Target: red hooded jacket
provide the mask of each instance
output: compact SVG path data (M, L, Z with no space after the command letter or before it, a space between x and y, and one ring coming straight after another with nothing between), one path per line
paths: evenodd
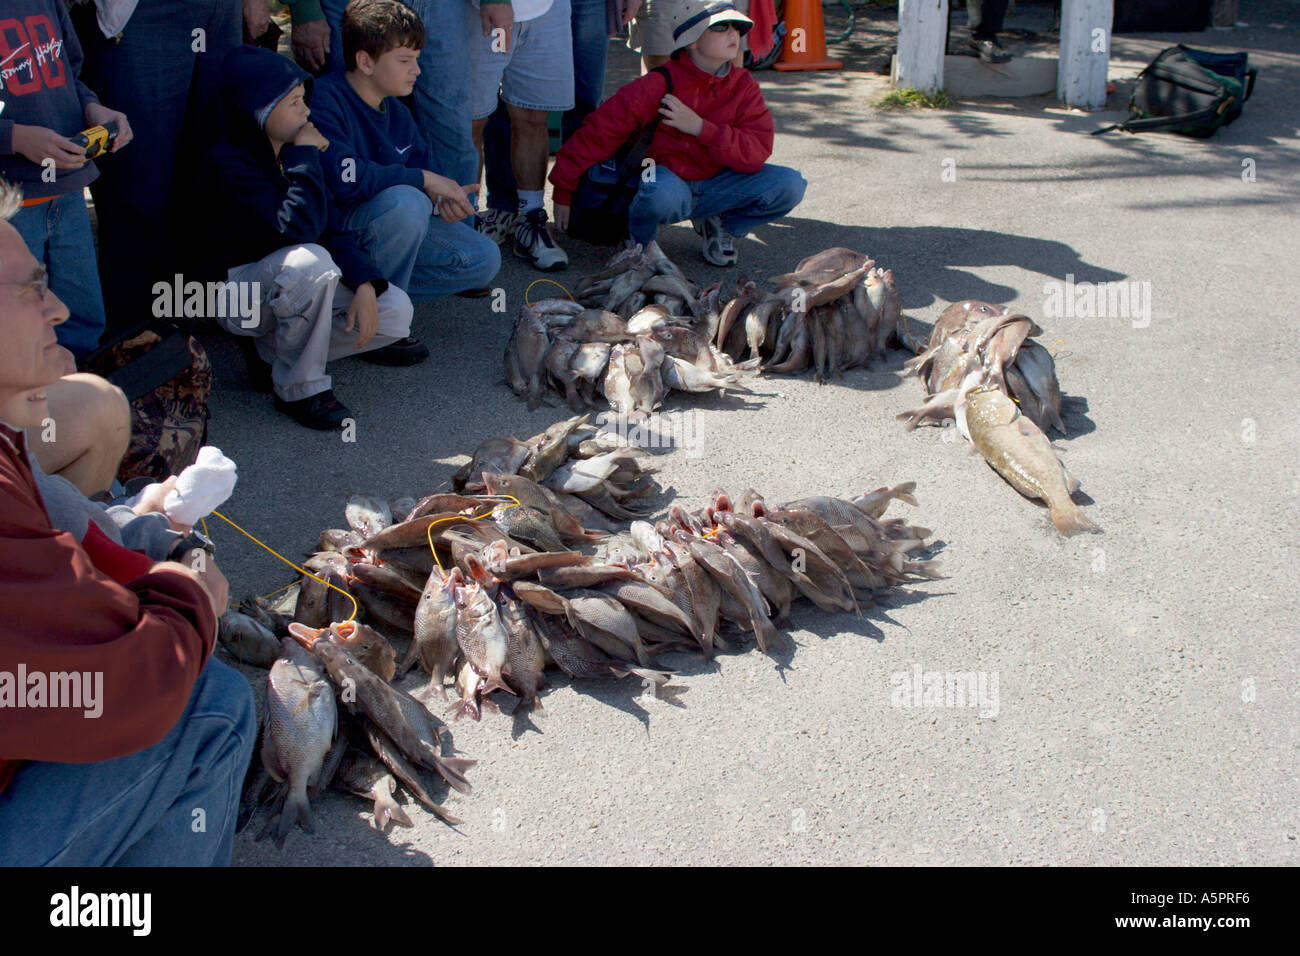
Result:
M138 752L162 740L180 718L216 638L216 620L205 590L188 576L172 571L151 572L152 562L92 532L84 549L68 533L52 528L28 465L22 433L0 424L0 685L0 792L23 761L96 762ZM19 706L13 694L19 674L100 673L99 716L91 718L82 707Z
M725 77L708 74L698 67L687 52L681 52L666 64L672 79L672 93L703 119L703 129L694 137L660 122L647 155L685 181L706 180L728 169L749 173L759 172L772 153L775 126L757 83L747 70L732 67ZM655 119L667 86L662 75L652 72L625 85L586 119L582 126L560 149L550 176L555 204L567 205L587 169L613 157L621 145Z

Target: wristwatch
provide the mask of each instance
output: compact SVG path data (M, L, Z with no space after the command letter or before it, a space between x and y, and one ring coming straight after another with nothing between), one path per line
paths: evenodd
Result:
M195 528L188 533L177 538L175 542L168 551L167 560L172 561L178 561L188 552L195 549L201 549L211 554L215 552L215 542Z

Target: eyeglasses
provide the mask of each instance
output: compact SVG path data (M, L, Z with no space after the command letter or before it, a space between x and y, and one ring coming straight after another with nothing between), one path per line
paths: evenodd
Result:
M737 21L724 21L722 22L713 24L708 27L709 32L724 33L733 29L739 31L739 27Z
M46 269L42 266L37 271L37 278L20 282L0 282L0 286L12 286L31 290L39 301L43 301L49 291L49 278Z

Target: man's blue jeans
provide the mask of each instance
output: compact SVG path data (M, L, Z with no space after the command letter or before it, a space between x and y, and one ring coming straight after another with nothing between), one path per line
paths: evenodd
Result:
M361 234L365 245L384 278L407 293L414 303L486 286L496 275L501 265L500 251L492 240L479 233L465 221L448 223L433 214L433 203L424 192L410 185L399 185L384 190L370 199L353 207L345 217L344 228Z
M82 192L79 188L47 202L21 208L10 220L35 258L44 264L48 272L50 289L68 307L69 319L55 328L59 343L79 358L96 348L105 329L105 312L91 227Z
M571 17L574 75L575 107L563 114L561 124L561 142L567 141L602 101L609 41L607 34L606 0L571 0ZM510 120L504 103L500 103L484 128L484 160L489 208L514 212L519 208L510 155Z
M654 239L660 225L719 216L724 229L733 236L742 237L756 227L779 218L794 208L803 198L807 183L795 169L766 163L760 171L750 174L728 169L707 180L687 182L662 166L655 166L653 180L641 182L629 210L629 232L633 240L644 245Z
M200 162L217 140L222 61L226 52L240 45L241 9L233 0L151 0L139 3L118 40L106 39L95 21L95 3L77 6L79 35L86 58L82 78L103 103L124 112L132 121L133 141L119 152L95 160L101 175L89 186L95 201L98 225L100 276L110 329L116 332L133 327L150 316L154 283L197 268L193 233L204 226L193 217L202 200Z
M20 767L0 797L0 865L120 866L229 866L242 785L256 739L257 725L253 694L246 678L216 659L209 659L178 722L159 743L129 756L88 764L30 762ZM93 720L87 720L87 733L93 733Z
M426 41L418 59L421 72L414 87L414 116L422 135L430 146L436 167L433 171L466 185L478 182L478 154L472 138L471 121L469 52L464 28L466 0L404 0L421 19L426 28ZM330 70L344 70L340 23L348 0L322 0L321 5L330 29Z

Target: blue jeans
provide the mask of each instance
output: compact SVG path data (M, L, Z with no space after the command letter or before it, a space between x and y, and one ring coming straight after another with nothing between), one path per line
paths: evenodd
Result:
M89 218L81 190L77 189L42 204L23 207L10 219L32 254L48 271L50 288L69 310L69 319L55 328L59 343L79 358L90 352L98 345L106 326L105 312Z
M501 264L500 251L492 240L479 233L465 221L450 223L433 214L433 203L424 192L410 185L399 185L384 190L370 199L355 206L345 215L344 228L361 234L365 246L385 279L406 292L414 303L485 286L496 276Z
M222 58L241 43L241 5L231 0L150 0L137 5L119 40L107 40L95 21L94 3L73 8L85 57L81 78L103 103L124 112L131 120L133 141L120 152L95 159L101 174L91 186L98 218L101 281L110 329L121 330L135 326L150 315L155 281L195 270L193 232L203 226L193 218L203 198L197 194L200 162L218 138ZM194 30L203 29L204 49L196 52Z
M575 107L563 114L561 124L561 141L567 141L602 101L604 85L608 44L606 17L606 0L570 0L574 78ZM508 112L504 104L500 102L484 129L484 161L489 208L515 212L519 206L510 153L510 124Z
M641 182L629 210L629 233L634 241L645 244L654 239L660 225L719 216L724 229L733 236L742 237L756 227L779 218L789 212L802 200L807 183L797 171L786 167L766 163L760 171L750 174L728 169L707 180L687 182L662 166L656 166L654 180Z
M160 742L132 755L90 764L32 762L22 765L0 796L0 865L108 866L228 866L242 785L255 743L257 723L252 690L242 674L211 658L197 680L183 715Z
M413 93L415 121L432 151L436 172L464 185L478 182L478 154L472 138L469 51L465 23L467 0L403 0L421 18L426 30L426 41L418 59L420 70ZM340 23L348 0L321 0L322 9L330 28L330 71L344 69Z

